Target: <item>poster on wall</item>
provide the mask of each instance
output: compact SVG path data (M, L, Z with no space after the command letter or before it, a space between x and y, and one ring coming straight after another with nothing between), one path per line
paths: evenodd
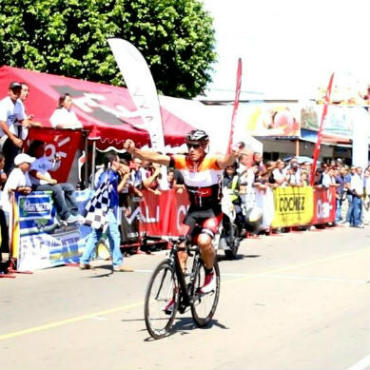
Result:
M238 115L236 133L244 130L253 136L271 136L294 137L300 137L300 124L299 109L297 104L279 103L263 103L252 102L247 104L240 104Z

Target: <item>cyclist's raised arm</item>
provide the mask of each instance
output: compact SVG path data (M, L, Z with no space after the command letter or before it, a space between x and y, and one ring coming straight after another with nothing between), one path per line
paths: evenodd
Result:
M136 147L134 141L130 139L127 139L124 144L124 149L131 154L136 157L137 157L142 160L149 160L147 161L158 163L162 165L169 166L171 158L167 155L158 153L154 151L150 150L144 150L137 148Z
M237 147L233 147L232 152L223 156L219 156L217 160L217 163L220 169L224 169L227 167L232 165L239 156L239 148Z

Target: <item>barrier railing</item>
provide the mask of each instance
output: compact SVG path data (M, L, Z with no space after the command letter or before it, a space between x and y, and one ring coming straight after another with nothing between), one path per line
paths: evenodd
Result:
M84 225L63 226L58 223L55 210L50 192L33 192L27 196L16 194L13 206L12 222L10 226L11 244L11 258L17 261L16 266L18 271L33 270L61 265L69 263L78 263L87 236L91 229ZM157 242L168 237L182 235L181 226L189 206L188 198L186 193L179 194L172 190L168 190L159 195L144 191L144 197L139 201L131 202L129 214L123 210L121 224L122 234L122 248L133 248L137 250L148 245L148 240L152 237ZM335 187L326 188L318 187L286 187L273 189L273 197L265 196L259 197L259 202L269 202L261 208L272 210L273 214L268 217L270 221L269 228L279 228L323 224L335 221L336 202L335 193ZM82 211L92 193L90 190L76 192L80 211Z

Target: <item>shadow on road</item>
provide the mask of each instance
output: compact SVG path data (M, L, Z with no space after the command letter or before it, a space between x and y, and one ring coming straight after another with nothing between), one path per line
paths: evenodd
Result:
M108 271L103 273L103 272L99 274L95 274L87 277L92 278L97 278L108 277L112 275L113 275L114 271L113 270L113 266L110 264L106 264L108 265L101 265L92 269L95 272L99 272L96 270L108 270Z
M168 338L170 336L177 334L181 335L185 335L190 334L190 331L199 330L208 330L213 328L213 326L216 326L223 329L230 329L216 320L212 320L210 324L206 327L202 328L200 328L196 325L191 317L181 317L183 318L178 318L176 322L171 329L171 332L164 338ZM156 341L157 340L151 337L148 337L143 340L146 342Z

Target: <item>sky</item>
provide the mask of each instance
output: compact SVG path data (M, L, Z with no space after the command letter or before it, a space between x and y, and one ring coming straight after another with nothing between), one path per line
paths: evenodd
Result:
M235 87L237 60L240 56L243 62L242 91L255 92L252 94L243 94L247 99L248 95L257 98L316 98L318 86L327 86L331 73L335 73L333 86L351 88L359 87L362 91L370 82L370 0L254 0L202 0L205 8L214 19L214 25L216 32L216 51L218 55L218 62L213 65L213 82L208 87L210 96L214 92L232 95Z

